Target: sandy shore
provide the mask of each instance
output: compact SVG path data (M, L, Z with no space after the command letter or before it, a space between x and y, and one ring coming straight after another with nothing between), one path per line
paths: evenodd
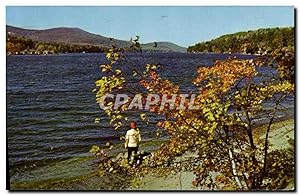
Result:
M192 181L196 178L192 171L182 171L177 173L168 175L169 176L164 177L151 174L148 174L141 179L138 187L128 187L129 190L192 190L204 190L207 188L199 187L192 187ZM290 147L289 140L294 138L295 134L294 129L295 124L293 119L287 120L281 122L277 122L272 125L271 130L269 136L269 152L278 149L286 149ZM265 126L258 127L257 133L257 137L263 140L265 137L266 124ZM291 181L285 189L286 190L294 190L294 181Z

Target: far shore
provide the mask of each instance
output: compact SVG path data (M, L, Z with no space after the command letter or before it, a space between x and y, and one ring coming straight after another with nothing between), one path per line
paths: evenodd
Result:
M53 53L49 52L33 53L27 53L22 52L18 53L6 53L6 56L41 56L52 55L56 55L81 54L105 54L105 52L65 52ZM239 52L234 53L228 52L219 53L215 52L189 52L171 51L156 51L152 50L154 51L142 51L145 53L177 53L196 54L208 54L206 55L213 54L221 54L234 55L238 55L255 56L261 56L261 54L242 53L237 53Z

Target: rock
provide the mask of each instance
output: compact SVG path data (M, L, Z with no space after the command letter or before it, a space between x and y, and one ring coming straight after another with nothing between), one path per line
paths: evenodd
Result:
M112 144L109 142L108 142L106 143L106 147L108 147Z
M124 153L120 153L116 156L116 160L122 159L124 155L122 154Z

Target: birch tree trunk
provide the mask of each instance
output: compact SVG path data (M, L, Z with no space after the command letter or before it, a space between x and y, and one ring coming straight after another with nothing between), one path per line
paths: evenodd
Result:
M229 157L231 162L232 172L234 176L234 178L238 187L239 187L239 189L243 190L243 186L242 185L237 172L235 160L234 161L233 153L232 149L229 149Z

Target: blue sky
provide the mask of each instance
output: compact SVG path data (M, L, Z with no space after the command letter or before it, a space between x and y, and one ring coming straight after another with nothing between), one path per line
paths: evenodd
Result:
M217 37L221 35L241 31L254 30L259 28L276 27L294 26L294 8L290 6L288 7L162 7L99 7L95 6L89 7L75 6L71 7L55 6L36 7L28 6L8 6L6 9L6 24L24 28L39 29L44 29L56 27L77 27L87 31L105 36L119 39L128 40L136 35L140 36L143 43L155 41L169 41L184 46L188 46L202 41L206 41Z

